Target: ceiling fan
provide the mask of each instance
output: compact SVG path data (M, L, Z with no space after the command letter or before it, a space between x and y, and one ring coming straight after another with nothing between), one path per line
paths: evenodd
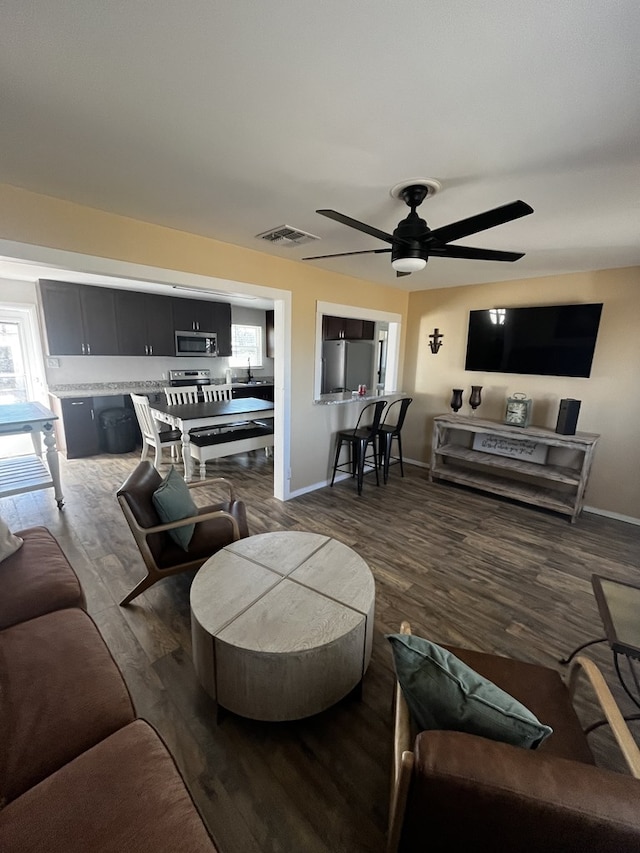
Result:
M533 209L523 201L519 200L433 230L428 227L426 221L419 217L416 210L429 193L429 185L411 184L399 190L398 195L411 208L408 216L399 222L392 235L388 233L330 209L319 209L317 213L391 244L391 248L384 248L303 258L302 260L312 260L353 255L390 253L392 265L398 276L408 275L424 268L429 257L441 257L514 262L525 254L453 245L448 243L533 213Z

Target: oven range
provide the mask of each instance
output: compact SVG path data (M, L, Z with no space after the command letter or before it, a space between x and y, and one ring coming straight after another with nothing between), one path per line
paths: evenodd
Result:
M191 370L169 370L169 386L173 387L196 386L203 386L211 384L211 374L209 369L195 369ZM203 394L199 392L198 399L201 403L204 398Z

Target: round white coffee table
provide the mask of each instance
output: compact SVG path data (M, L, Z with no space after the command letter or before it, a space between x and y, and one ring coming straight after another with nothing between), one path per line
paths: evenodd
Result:
M234 542L210 558L197 573L190 590L194 665L201 684L222 708L249 718L270 721L294 720L319 713L344 697L361 682L371 657L375 595L374 579L365 561L349 547L327 536L303 532L273 532L254 536Z

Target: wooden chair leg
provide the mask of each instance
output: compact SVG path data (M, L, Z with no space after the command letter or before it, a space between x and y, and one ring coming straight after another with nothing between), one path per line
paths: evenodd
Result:
M158 581L160 577L153 574L149 574L120 602L120 606L127 606L132 600L145 591Z

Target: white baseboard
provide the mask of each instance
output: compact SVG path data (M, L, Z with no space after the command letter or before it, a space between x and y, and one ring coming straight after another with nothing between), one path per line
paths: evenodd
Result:
M331 479L326 479L328 480L318 482L304 487L288 493L287 499L294 498L325 487L330 485ZM350 479L351 475L347 473L341 472L336 475L334 483L336 483L346 479Z
M585 506L583 508L583 512L587 512L621 521L639 526L640 526L640 519L593 507Z

